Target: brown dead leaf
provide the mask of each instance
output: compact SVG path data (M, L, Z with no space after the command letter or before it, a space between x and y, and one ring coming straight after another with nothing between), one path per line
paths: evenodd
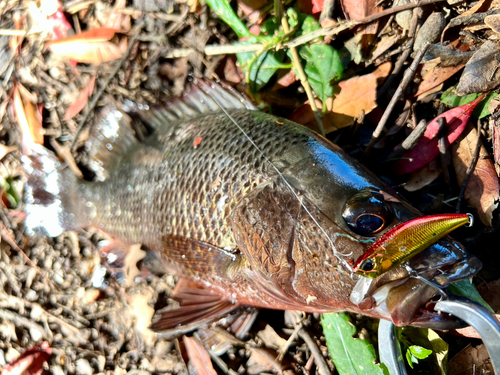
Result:
M492 0L480 0L473 6L469 9L458 16L457 18L460 18L474 14L478 12L484 12L489 9L489 7L492 2Z
M94 75L85 86L80 93L73 104L68 107L66 111L64 116L64 120L67 121L71 119L83 109L86 105L90 96L91 96L94 88L95 82L96 77Z
M417 92L413 95L416 97L436 87L447 80L455 74L465 66L465 64L454 66L441 66L436 60L432 60L425 63L422 68L422 80L418 86Z
M438 164L435 159L433 161L421 168L411 174L410 178L404 187L406 190L411 192L416 191L426 186L439 177L442 171L441 167Z
M276 350L280 350L285 347L287 340L278 335L274 329L270 325L266 325L265 329L258 332L257 335L262 341L266 347Z
M13 91L13 105L16 117L22 133L23 135L23 144L26 145L33 143L43 144L43 139L44 131L42 125L42 119L40 113L32 95L20 84L15 84Z
M495 280L497 281L490 282L485 285L479 289L479 292L483 298L490 306L496 313L500 313L500 280Z
M1 123L6 112L8 104L9 104L9 99L5 99L0 105L0 121Z
M492 366L489 360L489 355L484 344L474 347L470 345L453 357L448 364L448 374L458 375L483 374L494 373Z
M267 349L251 347L247 347L250 353L249 358L247 362L247 370L248 374L260 374L264 372L280 373L284 370L284 366L276 360L276 352Z
M456 91L457 95L461 96L474 93L482 93L493 89L500 85L500 74L499 63L496 58L500 53L500 46L494 41L488 40L477 50L474 53L472 57L467 63L461 77Z
M120 30L109 28L98 28L75 35L71 37L60 39L46 43L46 46L55 54L59 56L74 60L78 62L87 63L98 65L102 63L112 61L121 58L124 52L124 48L109 41Z
M16 147L12 146L8 146L1 144L0 145L0 160L2 160L6 155L15 150L16 150Z
M485 24L498 34L500 34L500 15L496 14L495 15L491 15L487 16L484 20Z
M476 209L479 219L487 226L492 226L492 215L494 211L498 206L500 199L500 184L494 168L493 164L485 147L481 145L479 157L475 168L469 178L465 191L464 196L472 206ZM466 177L466 171L473 157L475 151L477 139L477 130L470 126L470 130L463 133L453 145L453 163L457 176L458 184L461 185Z
M384 63L378 67L375 71L369 74L352 78L346 81L340 82L341 92L335 99L333 103L332 111L328 113L324 116L329 118L329 122L334 124L337 129L353 124L354 118L363 112L367 114L377 107L376 98L377 88L382 80L388 75L391 69L391 63ZM335 129L325 127L325 132L328 133Z
M197 339L187 336L183 336L183 340L187 353L190 362L196 370L198 375L217 375L217 373L213 367L210 357L209 353Z
M347 19L352 20L361 20L373 14L376 14L384 9L376 4L379 2L375 0L341 0L340 2L343 12ZM363 39L360 41L365 48L372 40L378 29L378 20L369 24L355 28L355 34L363 34Z

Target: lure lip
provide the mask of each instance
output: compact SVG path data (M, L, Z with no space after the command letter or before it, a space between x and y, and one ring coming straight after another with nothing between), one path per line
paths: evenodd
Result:
M388 271L400 265L409 259L432 245L451 231L465 224L472 226L473 222L473 218L472 214L439 214L437 215L429 215L415 218L399 224L388 231L379 239L361 256L355 262L353 268L353 272L364 277L372 278L376 278ZM385 247L389 248L395 244L399 244L401 252L400 256L401 260L396 257L391 258L388 251ZM418 241L412 241L407 239L409 234ZM411 250L402 256L404 250L407 250L407 245ZM427 233L429 228L432 228L432 237ZM392 248L390 251L395 252Z

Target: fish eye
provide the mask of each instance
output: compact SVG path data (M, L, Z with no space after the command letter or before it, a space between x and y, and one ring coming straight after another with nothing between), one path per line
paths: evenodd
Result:
M343 212L343 217L350 229L357 234L365 236L369 236L382 230L392 222L393 216L392 211L383 198L382 194L374 191L363 191L350 198L346 203Z
M372 259L367 259L363 261L362 261L359 267L362 271L364 271L368 272L373 270L374 268L374 263Z

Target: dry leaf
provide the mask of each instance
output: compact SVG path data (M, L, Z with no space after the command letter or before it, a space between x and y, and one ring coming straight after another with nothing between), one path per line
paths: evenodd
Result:
M500 84L500 74L499 63L496 58L500 53L500 46L493 41L488 40L474 53L472 57L467 63L456 90L457 95L463 96L469 94L486 92L495 88Z
M83 63L88 63L98 65L102 63L112 61L121 58L124 52L123 48L109 41L120 30L109 28L101 28L88 31L66 38L46 43L46 45L54 54Z
M383 7L377 6L379 2L375 0L341 0L340 2L343 12L347 19L352 20L361 20L369 16L377 13L383 10ZM360 26L355 29L355 34L363 34L363 39L360 41L365 48L372 40L378 29L378 20L367 25Z
M485 95L482 95L472 102L449 110L438 116L428 124L424 134L418 141L414 148L404 153L403 157L399 160L395 162L394 167L396 173L401 174L410 173L421 168L439 155L438 140L438 133L440 128L440 124L439 120L442 118L446 120L444 128L446 132L447 146L453 144L463 132L472 113L475 107L483 100Z
M12 146L8 146L1 144L0 145L0 160L2 160L6 155L15 150L16 150L16 147Z
M479 219L487 226L492 226L493 212L498 206L500 198L500 185L493 163L489 157L487 150L482 144L479 157L475 168L469 178L465 191L464 196L472 206L476 209ZM457 176L458 184L461 186L466 176L466 171L473 157L475 151L477 139L477 133L476 129L471 127L470 131L466 135L463 134L453 148L453 163Z
M498 34L500 34L500 15L498 14L494 14L496 15L491 15L487 16L484 20L485 24Z
M67 121L71 119L83 109L86 105L90 96L91 96L94 88L96 76L93 76L88 83L82 90L78 96L73 104L68 107L64 116L64 120Z
M276 360L276 353L263 348L247 347L250 352L249 358L247 362L247 370L248 374L260 374L264 372L280 373L284 370L284 366Z
M183 340L187 353L190 362L197 371L198 375L217 375L217 373L214 369L208 352L199 341L195 338L183 336Z
M26 350L4 368L1 372L2 375L39 375L43 373L43 364L49 359L52 354L52 350L48 342L42 342L42 343Z
M132 308L132 314L135 318L135 327L136 331L141 335L143 339L148 345L152 345L156 337L156 333L149 329L154 315L155 311L153 307L149 306L148 302L150 301L153 295L152 291L147 291L143 294L138 294L130 297L130 305Z
M464 12L456 18L460 18L471 15L477 12L482 12L487 11L491 2L492 4L492 0L480 0L473 6L465 12Z
M443 66L437 65L437 63L434 59L425 63L422 68L422 80L419 85L417 91L414 95L414 98L436 87L447 80L455 74L465 66L464 64L459 65L455 66Z
M333 102L333 107L331 112L326 114L325 117L328 117L330 122L334 124L337 129L347 126L353 123L354 119L363 112L367 114L377 107L376 98L377 89L380 85L380 81L388 75L391 69L391 63L384 63L378 67L375 71L369 74L352 78L346 81L340 82L341 92ZM325 132L328 133L335 129L325 127Z
M412 192L420 189L426 186L436 179L441 174L442 170L438 165L438 164L435 160L421 168L411 174L410 178L403 188L408 191Z
M17 120L23 135L23 145L27 146L32 143L43 144L43 137L44 131L42 125L42 119L40 114L31 94L20 84L15 84L13 91L13 105Z
M270 325L266 325L265 329L258 332L257 335L263 342L266 347L276 350L280 350L285 347L287 340L278 335L274 329Z
M490 358L485 346L482 344L475 347L469 345L449 361L448 366L448 374L458 375L483 374L493 374L494 372L489 358Z

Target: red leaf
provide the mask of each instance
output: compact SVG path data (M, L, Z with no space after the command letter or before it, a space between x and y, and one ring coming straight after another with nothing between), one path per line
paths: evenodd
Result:
M107 62L115 60L123 56L124 48L109 41L119 30L110 28L98 28L75 35L70 37L57 40L46 43L46 46L55 54L74 60L78 62L95 64L97 65L103 62Z
M43 364L49 359L52 354L52 350L47 342L43 342L40 344L36 345L31 348L26 350L9 364L2 370L2 375L40 375L43 371Z
M474 109L486 95L482 95L472 102L459 107L453 108L437 117L429 123L425 132L414 148L403 155L401 160L395 163L395 169L396 173L403 174L410 173L424 166L439 155L438 140L437 136L439 128L438 119L443 117L446 121L447 130L447 146L453 143L460 135L463 131Z
M86 105L88 101L88 99L91 95L93 91L95 82L95 76L93 76L88 83L83 89L73 104L68 107L64 116L64 120L68 121L81 111Z
M197 339L183 336L183 342L184 342L189 360L199 375L215 375L217 374L212 365L209 353L207 351Z
M57 11L51 15L47 17L50 27L50 32L53 39L59 39L67 37L68 33L72 28L63 12L61 7L58 7Z

